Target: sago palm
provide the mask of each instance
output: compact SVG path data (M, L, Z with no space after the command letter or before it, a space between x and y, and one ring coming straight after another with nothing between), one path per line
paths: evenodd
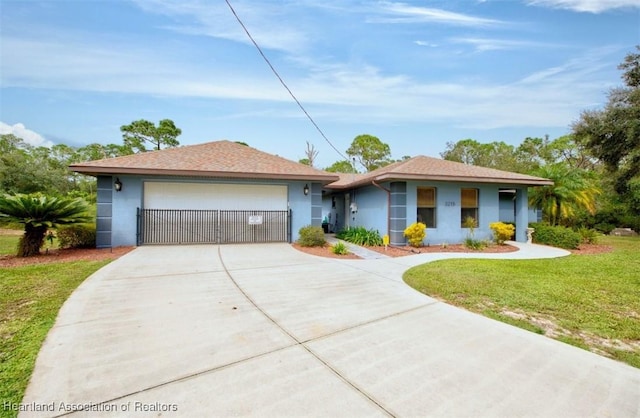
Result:
M553 225L573 217L577 209L584 209L593 214L596 208L596 198L601 192L593 183L585 171L558 164L542 166L534 175L552 180L554 185L533 188L529 194L529 206L541 208L546 219Z
M28 195L22 194L0 196L0 216L25 225L25 231L20 240L17 256L22 257L27 257L39 254L40 250L44 243L45 237L49 228L54 228L59 225L81 223L91 220L87 215L88 205L83 199L61 198L35 194Z

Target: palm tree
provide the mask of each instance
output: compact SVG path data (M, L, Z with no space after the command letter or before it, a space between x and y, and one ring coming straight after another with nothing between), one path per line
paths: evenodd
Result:
M554 185L533 188L529 194L529 206L541 208L544 216L551 225L556 225L561 221L573 217L577 209L584 209L594 215L596 208L596 198L601 192L599 188L593 184L586 171L572 168L562 164L553 164L540 167L534 175L552 180Z
M87 216L88 205L83 199L62 198L47 196L39 194L18 194L0 196L0 216L25 225L25 231L19 242L17 257L27 257L39 254L49 228L54 228L59 225L88 222L91 218Z

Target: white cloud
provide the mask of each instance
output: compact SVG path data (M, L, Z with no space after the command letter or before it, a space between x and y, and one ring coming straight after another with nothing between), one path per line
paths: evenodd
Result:
M315 118L336 121L383 121L395 123L414 122L443 122L481 129L516 126L566 126L579 110L592 103L594 97L602 97L602 84L594 74L606 64L606 51L599 51L529 75L516 82L494 83L475 79L470 81L424 82L402 74L386 74L377 67L357 62L352 63L300 61L297 65L304 66L304 75L298 76L293 72L286 78L287 84ZM68 39L59 40L29 41L5 38L3 44L4 59L1 85L35 88L55 88L75 90L223 99L236 99L289 104L292 100L271 74L265 71L259 76L241 71L232 73L228 70L177 60L173 61L155 55L154 51L139 49L132 45L112 43L109 49ZM302 113L287 107L287 113L277 112L276 117L303 117ZM32 136L31 143L44 143L42 136ZM18 124L15 129L25 129Z
M451 42L462 44L466 44L474 46L477 52L482 52L498 50L509 50L526 48L537 47L549 47L549 45L530 41L510 40L500 39L478 38L451 38Z
M0 135L12 134L19 138L23 139L27 143L37 147L39 146L50 147L54 145L52 142L46 139L41 135L31 130L26 128L24 124L18 123L11 125L0 121Z
M413 6L405 3L391 2L383 2L379 9L381 16L369 18L368 22L377 23L425 23L430 22L460 26L468 26L481 27L502 24L503 22L496 20L452 12L440 9Z
M133 0L144 12L166 15L176 22L164 28L186 34L206 36L223 39L246 44L251 44L250 40L224 1L215 2L203 0ZM308 41L307 36L302 28L296 26L296 20L287 16L288 8L282 5L263 2L234 1L231 5L256 41L263 48L293 52L303 50Z
M527 4L531 5L571 10L579 12L587 12L596 14L615 9L626 8L640 8L640 0L529 0Z

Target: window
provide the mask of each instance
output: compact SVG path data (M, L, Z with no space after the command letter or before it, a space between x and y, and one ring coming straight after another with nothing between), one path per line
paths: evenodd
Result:
M464 225L464 222L467 217L472 217L476 221L476 225L480 224L479 223L478 212L478 201L479 203L478 194L478 189L467 189L463 188L461 191L461 225Z
M418 187L417 192L417 221L422 222L429 228L436 228L436 188Z

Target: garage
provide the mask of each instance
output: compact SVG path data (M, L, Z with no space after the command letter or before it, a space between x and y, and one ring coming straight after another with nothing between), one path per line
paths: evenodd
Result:
M339 176L253 148L244 143L222 140L79 163L69 166L73 171L97 177L96 247L101 248L147 244L189 244L212 243L287 242L298 240L299 229L308 225L322 225L322 189L324 185L337 181Z
M288 209L288 189L286 185L258 184L170 182L146 181L143 188L143 207L138 214L138 244L186 244L221 243L285 242L290 240L290 213Z

